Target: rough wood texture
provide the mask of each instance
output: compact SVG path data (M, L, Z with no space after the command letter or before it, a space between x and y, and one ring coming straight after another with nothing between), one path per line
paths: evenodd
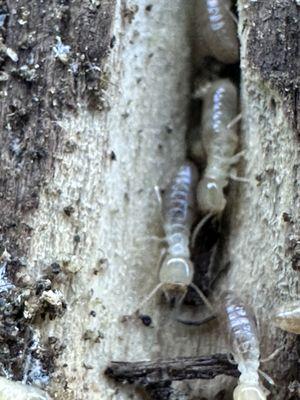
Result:
M167 360L159 360L151 362L112 362L108 367L105 372L107 376L117 381L122 382L135 383L146 386L153 384L169 384L173 381L189 380L194 379L212 379L219 375L225 375L238 376L239 373L235 365L230 362L227 355L219 354L199 357L182 358Z
M153 191L155 185L164 186L185 156L185 138L189 108L191 59L188 33L190 8L195 0L132 1L51 1L46 7L37 1L23 1L1 1L3 12L8 14L2 31L5 45L1 51L1 163L0 200L2 250L5 246L13 258L8 264L9 273L19 287L16 272L26 270L38 284L31 283L31 300L36 302L46 283L39 278L51 276L52 289L61 289L67 308L63 316L50 320L49 308L37 314L31 327L38 328L44 349L40 356L53 374L49 390L53 396L67 400L143 399L145 395L130 388L116 385L103 376L104 369L113 360L135 361L147 359L185 357L228 351L223 333L214 323L198 328L182 326L171 320L170 313L158 296L144 310L154 321L152 327L145 327L141 321L122 323L119 317L132 311L157 283L156 264L159 257L159 246L146 240L149 236L162 235L159 210ZM297 355L293 336L284 334L272 327L269 314L275 305L297 297L298 276L295 270L299 264L299 148L297 126L299 94L296 71L297 39L293 21L300 9L291 1L256 2L240 0L238 4L241 47L243 125L240 147L246 150L240 173L249 178L249 184L232 183L223 231L221 264L230 261L230 269L215 290L215 299L224 286L235 289L254 306L260 325L263 357L284 344L284 349L278 358L263 366L278 384L273 390L277 400L289 399L288 382L296 379ZM232 378L217 378L208 383L201 381L178 385L190 398L225 399L231 396ZM13 338L5 336L0 360L18 380L22 378L29 322L27 318L19 334L20 344L5 353ZM69 58L52 50L60 41L71 48ZM14 305L13 328L25 303ZM63 270L53 278L53 263ZM22 354L15 370L15 355ZM264 63L265 49L272 49ZM10 293L8 303L19 297ZM283 93L290 80L288 96Z

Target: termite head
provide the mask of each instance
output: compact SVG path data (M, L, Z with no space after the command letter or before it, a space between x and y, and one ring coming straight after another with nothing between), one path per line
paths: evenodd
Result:
M295 301L286 304L278 308L273 314L273 318L275 325L284 330L296 334L300 334L300 301Z
M192 281L194 272L193 265L190 261L183 257L175 257L168 255L164 260L160 268L159 275L159 279L163 286L163 290L165 295L168 302L175 306L181 303L187 291L188 286Z
M233 399L236 400L266 400L267 396L265 392L262 387L257 384L254 384L240 383L235 389L233 393Z
M223 191L223 185L219 182L213 179L204 177L199 183L197 189L197 200L199 208L202 212L207 213L220 214L224 209L226 204L226 200Z

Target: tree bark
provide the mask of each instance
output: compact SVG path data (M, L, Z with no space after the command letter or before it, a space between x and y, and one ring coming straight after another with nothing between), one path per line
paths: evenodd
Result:
M7 0L1 2L2 43L0 47L1 177L0 183L1 249L7 251L2 258L0 284L14 287L0 294L10 311L1 313L0 341L4 351L0 355L2 375L46 386L47 391L56 399L141 399L145 396L130 386L121 386L104 376L104 370L111 361L135 361L206 355L229 351L222 329L213 323L200 327L182 326L171 319L169 310L158 296L145 306L145 313L150 314L154 324L147 328L139 321L121 322L121 316L133 312L157 283L156 267L161 245L149 241L149 236L163 236L159 208L153 191L154 185L165 186L186 155L185 137L188 124L193 72L190 35L191 19L197 0L128 1L124 0L108 1L86 0L37 2ZM279 356L262 367L277 383L271 390L277 400L292 397L288 383L298 379L295 336L283 333L273 326L270 317L273 308L287 300L297 298L299 259L299 77L297 73L297 19L299 8L294 1L255 2L248 0L238 0L241 53L241 100L243 116L240 148L246 152L239 171L250 183L230 183L227 209L224 217L218 258L223 266L230 263L228 272L222 275L212 295L215 302L224 287L236 290L255 310L260 329L262 357L283 346ZM193 396L210 399L230 398L236 378L220 377L209 382L193 381L188 387L184 382L173 386ZM28 370L28 364L40 367L35 375Z

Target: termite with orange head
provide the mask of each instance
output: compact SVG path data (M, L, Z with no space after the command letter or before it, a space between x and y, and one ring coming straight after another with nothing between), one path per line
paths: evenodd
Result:
M38 388L19 382L9 380L3 377L0 377L0 400L51 400L50 396L44 391Z
M196 9L196 31L201 29L199 36L202 37L208 51L208 55L213 57L224 64L230 64L238 62L239 58L239 45L237 33L237 24L235 20L235 16L231 13L231 0L197 0ZM202 48L198 50L203 54L203 43L195 41L196 50L200 45Z
M273 320L276 326L286 331L291 333L300 334L300 300L285 304L281 306L274 312L273 316Z
M141 304L140 308L161 288L166 298L169 303L176 306L180 305L187 292L188 287L192 286L207 306L211 308L210 304L199 288L193 284L194 270L194 266L190 259L190 249L189 247L191 228L197 214L196 209L196 187L198 180L198 173L197 168L191 161L186 161L179 169L164 192L162 200L162 213L166 245L166 253L160 263L159 270L159 283Z
M259 346L259 342L256 322L253 314L243 301L232 292L225 292L222 297L220 303L222 305L221 314L221 319L225 325L228 336L228 342L235 361L241 374L239 378L238 384L234 391L233 396L233 400L267 400L267 395L266 390L261 384L259 378L260 351Z

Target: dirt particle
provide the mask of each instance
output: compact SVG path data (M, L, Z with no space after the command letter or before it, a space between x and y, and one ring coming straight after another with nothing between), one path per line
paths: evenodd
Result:
M117 159L115 152L112 150L110 156L111 161L116 161Z
M65 207L63 210L66 216L67 215L69 218L75 211L75 210L73 206L69 205L70 206Z
M115 35L113 35L110 41L110 48L113 49L115 45L116 41L116 39Z
M130 5L128 8L124 2L123 1L123 6L122 13L123 21L128 23L131 24L134 18L136 13L137 13L139 9L138 5Z

